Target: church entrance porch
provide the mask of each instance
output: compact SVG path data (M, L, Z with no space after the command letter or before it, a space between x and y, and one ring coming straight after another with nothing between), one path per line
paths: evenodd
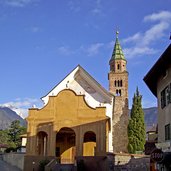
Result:
M75 150L75 138L76 136L74 131L70 128L64 127L65 128L61 128L59 132L56 135L56 154L55 152L57 159L58 162L63 164L66 163L74 163L75 155L76 155Z
M47 159L51 162L53 160L59 164L76 164L77 156L88 157L105 156L107 148L106 144L108 139L106 132L108 132L109 125L109 120L107 117L106 119L80 125L72 127L65 127L58 128L54 131L54 124L46 123L38 127L37 132L35 137L28 137L28 146L32 147L32 150L25 156L24 171L28 171L32 170L37 171L39 167L40 161Z

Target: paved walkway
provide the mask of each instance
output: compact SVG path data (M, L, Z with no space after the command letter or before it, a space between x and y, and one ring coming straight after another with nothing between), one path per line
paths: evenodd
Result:
M12 166L11 165L7 163L2 160L0 160L0 171L22 171L16 167Z

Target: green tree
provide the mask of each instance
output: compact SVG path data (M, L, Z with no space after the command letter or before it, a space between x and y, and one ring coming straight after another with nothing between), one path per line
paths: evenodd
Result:
M4 144L7 145L8 143L8 131L6 130L0 130L0 144Z
M25 132L26 134L26 128L20 125L20 121L18 120L16 120L12 122L10 128L8 130L9 141L8 142L9 146L13 148L17 148L21 146L21 139L20 135L24 134Z
M128 145L128 149L129 153L136 153L136 151L142 151L144 150L145 140L145 127L144 118L144 114L141 103L142 97L139 93L138 88L137 86L136 93L134 94L132 107L131 111L130 118L128 126L128 141L129 139Z

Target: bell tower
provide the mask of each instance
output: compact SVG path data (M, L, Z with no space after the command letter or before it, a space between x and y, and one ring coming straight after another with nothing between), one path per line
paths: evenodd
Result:
M116 96L120 96L124 98L128 98L128 73L126 68L127 62L125 58L121 47L119 42L118 37L119 32L117 30L116 35L116 39L113 51L112 56L109 62L110 67L109 78L109 91Z
M109 90L114 96L114 101L113 120L112 124L113 130L113 151L116 152L127 152L128 138L127 132L128 120L128 73L126 68L127 62L125 58L121 47L119 41L118 36L119 32L117 30L116 35L116 39L113 51L112 56L109 62L110 68L110 70L108 74L109 86Z

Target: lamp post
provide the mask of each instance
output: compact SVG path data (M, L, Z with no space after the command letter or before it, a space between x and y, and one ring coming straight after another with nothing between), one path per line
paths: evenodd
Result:
M33 171L34 171L34 167L35 163L34 160L32 163L33 167Z

